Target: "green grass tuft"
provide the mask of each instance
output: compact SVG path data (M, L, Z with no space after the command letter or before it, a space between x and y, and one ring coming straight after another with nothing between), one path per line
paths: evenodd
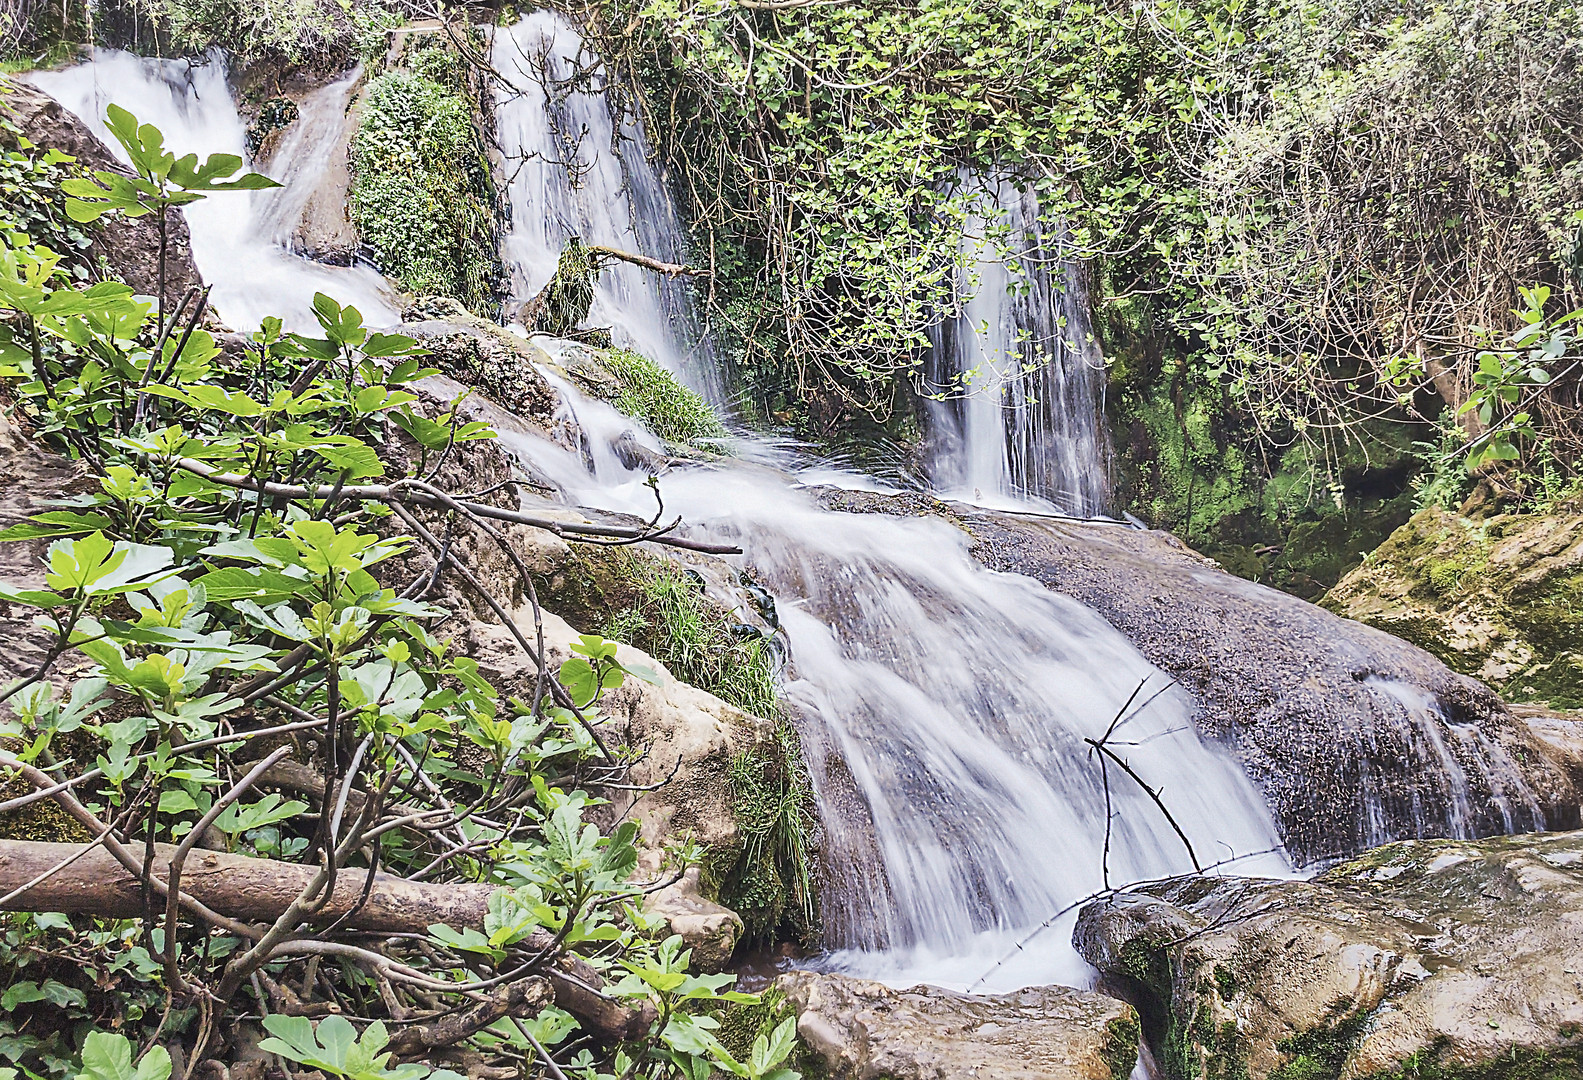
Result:
M701 396L682 385L673 375L651 359L625 349L609 349L599 355L600 363L620 381L622 387L613 404L621 411L641 421L655 434L667 442L690 445L727 436L727 430L713 410Z

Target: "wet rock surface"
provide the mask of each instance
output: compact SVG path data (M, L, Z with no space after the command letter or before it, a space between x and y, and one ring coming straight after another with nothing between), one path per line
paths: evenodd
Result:
M53 98L25 83L6 81L8 92L0 96L0 107L8 111L25 137L41 149L56 149L73 156L85 170L127 171L100 139L76 116ZM152 296L158 292L158 226L153 215L131 218L118 214L105 217L93 228L94 242L88 253L95 267L102 267L132 287L137 294ZM171 210L167 222L166 294L174 305L188 285L203 285L193 260L186 218L177 210Z
M84 474L78 465L65 457L50 452L0 409L0 528L6 528L48 508L46 500L64 498L80 490ZM32 674L47 654L52 635L33 624L39 610L0 602L0 687L13 678ZM44 562L50 540L0 541L0 581L23 588L44 588Z
M1129 1005L1108 996L1057 986L1035 987L1004 995L967 996L927 985L901 990L841 975L795 972L780 977L775 984L796 1009L798 1036L836 1080L1125 1080L1137 1061L1138 1029L1137 1015Z
M1001 514L955 506L948 508L975 539L974 556L990 569L1025 574L1090 606L1130 639L1143 655L1184 684L1199 704L1198 727L1231 747L1271 807L1291 855L1302 864L1351 855L1392 839L1420 836L1475 836L1541 828L1575 828L1579 822L1578 789L1492 691L1407 642L1275 590L1229 575L1164 532Z
M1328 593L1321 603L1329 609L1397 635L1435 654L1450 666L1496 686L1510 699L1543 701L1560 708L1583 708L1583 502L1542 514L1511 514L1476 522L1433 507L1419 512Z
M1475 841L1408 841L1379 848L1310 882L1188 876L1123 892L1081 910L1073 943L1102 973L1104 984L1135 1001L1143 1015L1146 1036L1171 1080L1228 1076L1298 1080L1414 1073L1423 1076L1583 1076L1583 832Z

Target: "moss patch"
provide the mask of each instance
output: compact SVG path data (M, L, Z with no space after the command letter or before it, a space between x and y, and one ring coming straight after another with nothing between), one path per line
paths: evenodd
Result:
M1129 1010L1126 1015L1113 1019L1106 1024L1105 1039L1100 1054L1110 1070L1112 1080L1127 1080L1137 1063L1141 1036L1141 1028L1137 1015Z
M621 349L609 349L598 353L598 362L620 382L620 390L612 403L621 411L643 422L647 428L666 442L694 446L702 440L716 440L727 436L726 429L714 411L702 397L684 386L671 374L654 361L637 353Z
M745 925L744 940L765 942L790 937L810 942L817 933L817 894L813 883L817 833L817 812L795 730L783 720L772 743L737 756L730 765L729 784L741 841L737 846L711 851L703 864L703 883L721 902L742 916Z
M58 843L85 843L92 839L92 834L51 799L42 799L0 815L0 838L6 839ZM31 793L35 789L19 772L0 771L0 802Z
M1445 1048L1439 1047L1413 1055L1395 1069L1373 1073L1360 1080L1583 1080L1583 1048L1568 1048L1549 1051L1513 1048L1492 1060L1477 1065L1465 1066L1441 1062Z
M1338 1080L1348 1057L1361 1039L1367 1024L1368 1014L1361 1010L1331 1024L1305 1032L1277 1042L1276 1049L1290 1057L1270 1074L1270 1080Z
M411 292L454 297L478 315L496 314L504 280L498 253L493 186L484 144L475 121L475 108L460 58L435 39L414 45L402 66L376 78L369 84L362 105L362 121L351 145L352 186L350 200L353 223L377 266Z
M1553 708L1583 708L1583 570L1579 569L1583 537L1583 504L1572 503L1543 514L1511 514L1476 522L1431 506L1419 512L1323 599L1324 607L1398 635L1439 657L1453 669L1482 678L1510 700L1547 702Z

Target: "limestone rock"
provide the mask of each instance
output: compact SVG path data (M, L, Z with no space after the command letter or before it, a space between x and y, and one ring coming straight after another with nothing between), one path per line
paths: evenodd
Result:
M833 1080L1125 1080L1136 1063L1138 1046L1138 1017L1131 1007L1114 998L1060 986L1036 987L998 996L969 996L926 985L900 990L840 975L796 972L779 977L775 985L791 1002L798 1015L797 1032L810 1051L823 1062Z
M1422 510L1333 588L1321 603L1333 611L1391 632L1435 654L1453 668L1486 681L1512 699L1546 701L1559 708L1583 708L1583 502L1542 514L1511 514L1476 522L1432 507Z
M496 324L468 313L459 302L443 297L425 297L409 306L397 331L417 339L432 352L425 360L448 376L487 395L496 405L520 417L547 422L560 404L560 398L535 365L548 361L542 349Z
M63 498L83 489L84 471L68 458L49 452L0 409L0 528L8 527L46 509L45 500ZM33 624L38 610L0 603L0 687L16 677L31 674L45 657L52 635ZM44 588L44 562L49 540L0 542L0 581L26 588ZM69 657L62 661L65 667L80 661Z
M644 908L647 913L665 918L672 933L681 936L692 953L692 965L705 972L718 972L727 966L744 930L744 921L737 913L703 896L699 867L688 868L675 883L645 898Z
M1408 841L1381 848L1308 882L1190 876L1139 888L1089 905L1080 913L1073 941L1111 986L1138 1004L1151 1045L1171 1080L1246 1075L1254 1080L1357 1077L1394 1070L1416 1054L1417 1068L1431 1070L1545 1062L1572 1077L1583 1065L1583 832L1475 841Z

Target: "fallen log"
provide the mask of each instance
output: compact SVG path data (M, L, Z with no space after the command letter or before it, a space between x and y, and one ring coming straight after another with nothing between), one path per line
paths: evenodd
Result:
M114 918L138 918L145 912L138 878L101 846L84 852L86 845L0 839L0 894L18 893L4 904L4 910L80 914ZM337 875L333 895L315 917L327 923L350 913L347 928L378 933L425 933L430 925L442 923L457 929L483 929L488 900L497 887L486 884L417 882L378 872L360 908L368 873L349 868ZM188 854L181 875L181 891L220 915L244 922L269 924L281 915L313 877L318 867L196 849ZM541 974L549 978L557 1005L577 1018L590 1033L610 1043L645 1034L656 1014L650 1005L637 1010L602 994L603 979L591 965L574 955L563 955ZM166 881L175 846L158 844L151 876ZM552 935L540 929L521 944L537 953L552 946Z

